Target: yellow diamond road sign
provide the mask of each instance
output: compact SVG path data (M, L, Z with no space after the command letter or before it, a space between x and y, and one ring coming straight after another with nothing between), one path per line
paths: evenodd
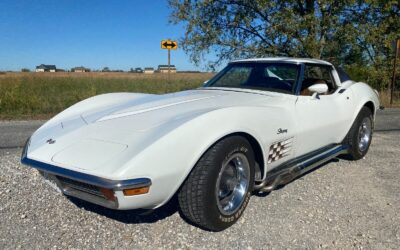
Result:
M161 43L161 48L164 49L169 49L176 50L178 46L178 45L177 41L167 40L162 40Z

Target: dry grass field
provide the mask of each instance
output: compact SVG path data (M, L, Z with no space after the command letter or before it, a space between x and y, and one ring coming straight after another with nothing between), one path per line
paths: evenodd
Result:
M19 119L46 119L61 111L79 101L98 94L113 92L129 92L152 93L158 94L196 88L200 86L205 81L211 78L214 75L210 73L183 73L171 74L170 78L165 74L155 74L113 73L94 72L88 73L6 73L0 74L0 120ZM389 94L386 90L380 93L382 105L389 108ZM393 107L400 107L400 93L396 91L395 100Z
M150 74L152 75L129 73L105 73L101 72L83 73L61 73L8 73L0 75L0 119L4 120L11 119L46 119L79 101L98 94L113 92L129 92L152 93L158 94L172 92L199 87L205 81L211 78L214 75L210 73L182 73L172 74L169 78L167 74Z
M393 97L393 102L391 106L390 103L390 94L388 90L386 90L380 92L380 101L382 106L389 108L389 107L396 108L400 108L400 91L395 91Z

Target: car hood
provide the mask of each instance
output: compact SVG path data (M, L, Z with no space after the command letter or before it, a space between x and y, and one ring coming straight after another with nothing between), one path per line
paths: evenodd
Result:
M81 114L82 118L88 123L108 121L109 120L131 116L135 116L151 112L156 113L162 109L167 110L174 109L175 112L182 110L186 107L192 107L191 110L199 106L200 102L203 106L209 100L221 96L221 93L208 93L204 91L184 91L175 93L160 95L142 95L141 97L121 103L111 107L107 107L102 110L91 110Z
M233 91L211 90L192 90L162 95L136 94L116 94L95 98L91 101L74 106L61 113L43 126L32 135L28 154L29 158L66 168L109 177L115 172L117 168L168 133L194 118L217 109L236 106L263 105L276 106L276 98L284 98L283 95L269 95L257 93L251 93L245 94Z

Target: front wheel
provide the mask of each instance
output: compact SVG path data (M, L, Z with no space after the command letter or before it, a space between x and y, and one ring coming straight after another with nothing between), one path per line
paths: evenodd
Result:
M371 110L367 107L363 107L360 111L356 119L344 141L344 143L350 146L349 150L348 157L353 160L357 160L363 158L367 153L370 146L372 140L373 126L373 119Z
M225 229L234 224L240 217L248 204L254 184L254 154L250 144L245 138L238 136L232 136L223 139L211 147L201 158L183 185L178 195L179 203L181 212L184 217L193 223L205 229L213 231L220 231Z

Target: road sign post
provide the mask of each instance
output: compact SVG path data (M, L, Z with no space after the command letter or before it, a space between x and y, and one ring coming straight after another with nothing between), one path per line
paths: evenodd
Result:
M168 49L168 78L170 74L170 62L171 58L170 51L172 50L176 50L178 48L178 44L177 41L167 40L162 40L161 43L161 49Z
M391 85L390 92L390 106L392 106L393 102L393 98L395 85L397 69L397 59L399 55L400 45L400 39L397 39L395 42L395 55L394 62L393 73Z
M168 74L170 74L170 49L168 49Z

